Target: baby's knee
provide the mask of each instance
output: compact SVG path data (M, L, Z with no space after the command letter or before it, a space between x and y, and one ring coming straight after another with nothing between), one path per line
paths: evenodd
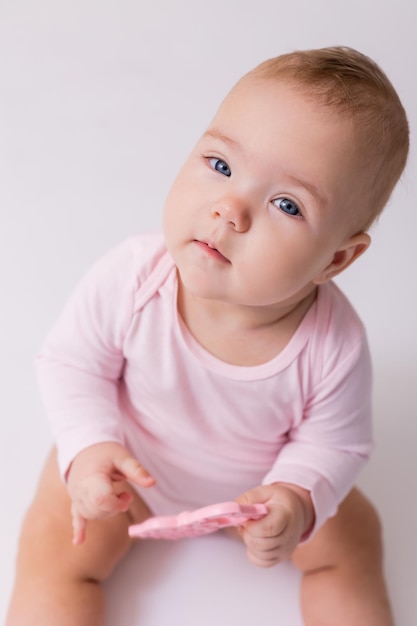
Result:
M370 501L359 491L359 490L353 489L341 504L336 515L328 520L309 541L297 548L293 555L292 560L296 567L302 571L306 572L328 567L343 567L378 568L382 567L383 550L382 545L382 526L378 513Z
M28 511L23 522L19 544L18 566L25 575L31 575L53 582L77 581L88 580L101 582L109 576L114 568L127 551L130 545L127 530L128 521L123 519L123 515L107 520L89 522L87 530L87 538L81 546L72 545L72 524L69 510L62 510L52 507L45 509L35 501Z

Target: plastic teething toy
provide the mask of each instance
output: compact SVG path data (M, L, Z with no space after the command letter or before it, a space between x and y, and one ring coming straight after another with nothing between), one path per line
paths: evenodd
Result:
M153 517L142 523L130 526L128 530L130 537L140 538L169 539L174 540L187 537L193 537L211 533L228 526L238 526L249 520L261 519L267 512L267 508L264 504L240 505L235 502L226 502L208 506L191 512L185 511L175 516Z

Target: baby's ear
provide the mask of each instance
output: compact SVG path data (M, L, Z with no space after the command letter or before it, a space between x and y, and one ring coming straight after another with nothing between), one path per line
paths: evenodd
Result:
M363 232L353 236L336 251L330 264L313 280L314 284L321 284L330 280L343 271L357 259L361 255L367 250L371 242L369 234Z

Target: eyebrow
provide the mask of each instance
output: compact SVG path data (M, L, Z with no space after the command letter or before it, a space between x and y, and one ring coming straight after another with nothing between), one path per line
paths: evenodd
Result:
M213 128L214 129L209 129L203 134L203 138L208 137L216 139L221 141L237 149L241 152L243 152L243 146L236 140L232 138Z
M302 178L284 171L284 176L296 185L305 189L314 197L320 206L320 208L325 208L328 204L325 196L315 184ZM241 152L245 152L241 143L218 130L214 128L207 130L203 135L203 137L207 137L222 141L223 143L227 144Z
M316 185L297 176L285 172L286 179L287 178L291 181L298 186L305 188L316 200L321 208L325 208L328 203L326 197Z

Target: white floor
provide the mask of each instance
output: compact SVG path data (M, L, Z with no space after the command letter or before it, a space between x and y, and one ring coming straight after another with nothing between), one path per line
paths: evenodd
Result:
M366 324L375 366L374 406L377 450L360 478L360 485L378 506L385 527L386 571L397 626L417 626L417 428L416 421L417 343L416 323L417 119L415 4L409 0L333 0L281 2L274 0L160 0L153 2L98 0L1 0L0 5L0 530L0 625L4 620L12 583L20 522L34 490L41 464L52 442L35 383L32 362L42 339L77 280L97 256L132 233L158 227L162 204L172 178L226 91L239 76L265 58L295 49L342 44L356 47L376 59L388 73L399 92L409 116L412 141L409 166L378 226L372 231L373 243L369 251L339 281ZM177 543L143 543L134 550L107 585L109 612L107 626L206 626L301 625L298 604L298 575L288 565L261 571L248 563L239 545L219 535Z
M134 623L149 626L169 626L176 624L183 626L228 626L262 624L269 626L280 624L302 626L298 600L299 576L288 563L272 570L265 570L249 565L239 543L218 534L213 536L171 543L163 542L146 542L137 546L117 573L117 577L108 585L109 611L106 626L130 626Z

